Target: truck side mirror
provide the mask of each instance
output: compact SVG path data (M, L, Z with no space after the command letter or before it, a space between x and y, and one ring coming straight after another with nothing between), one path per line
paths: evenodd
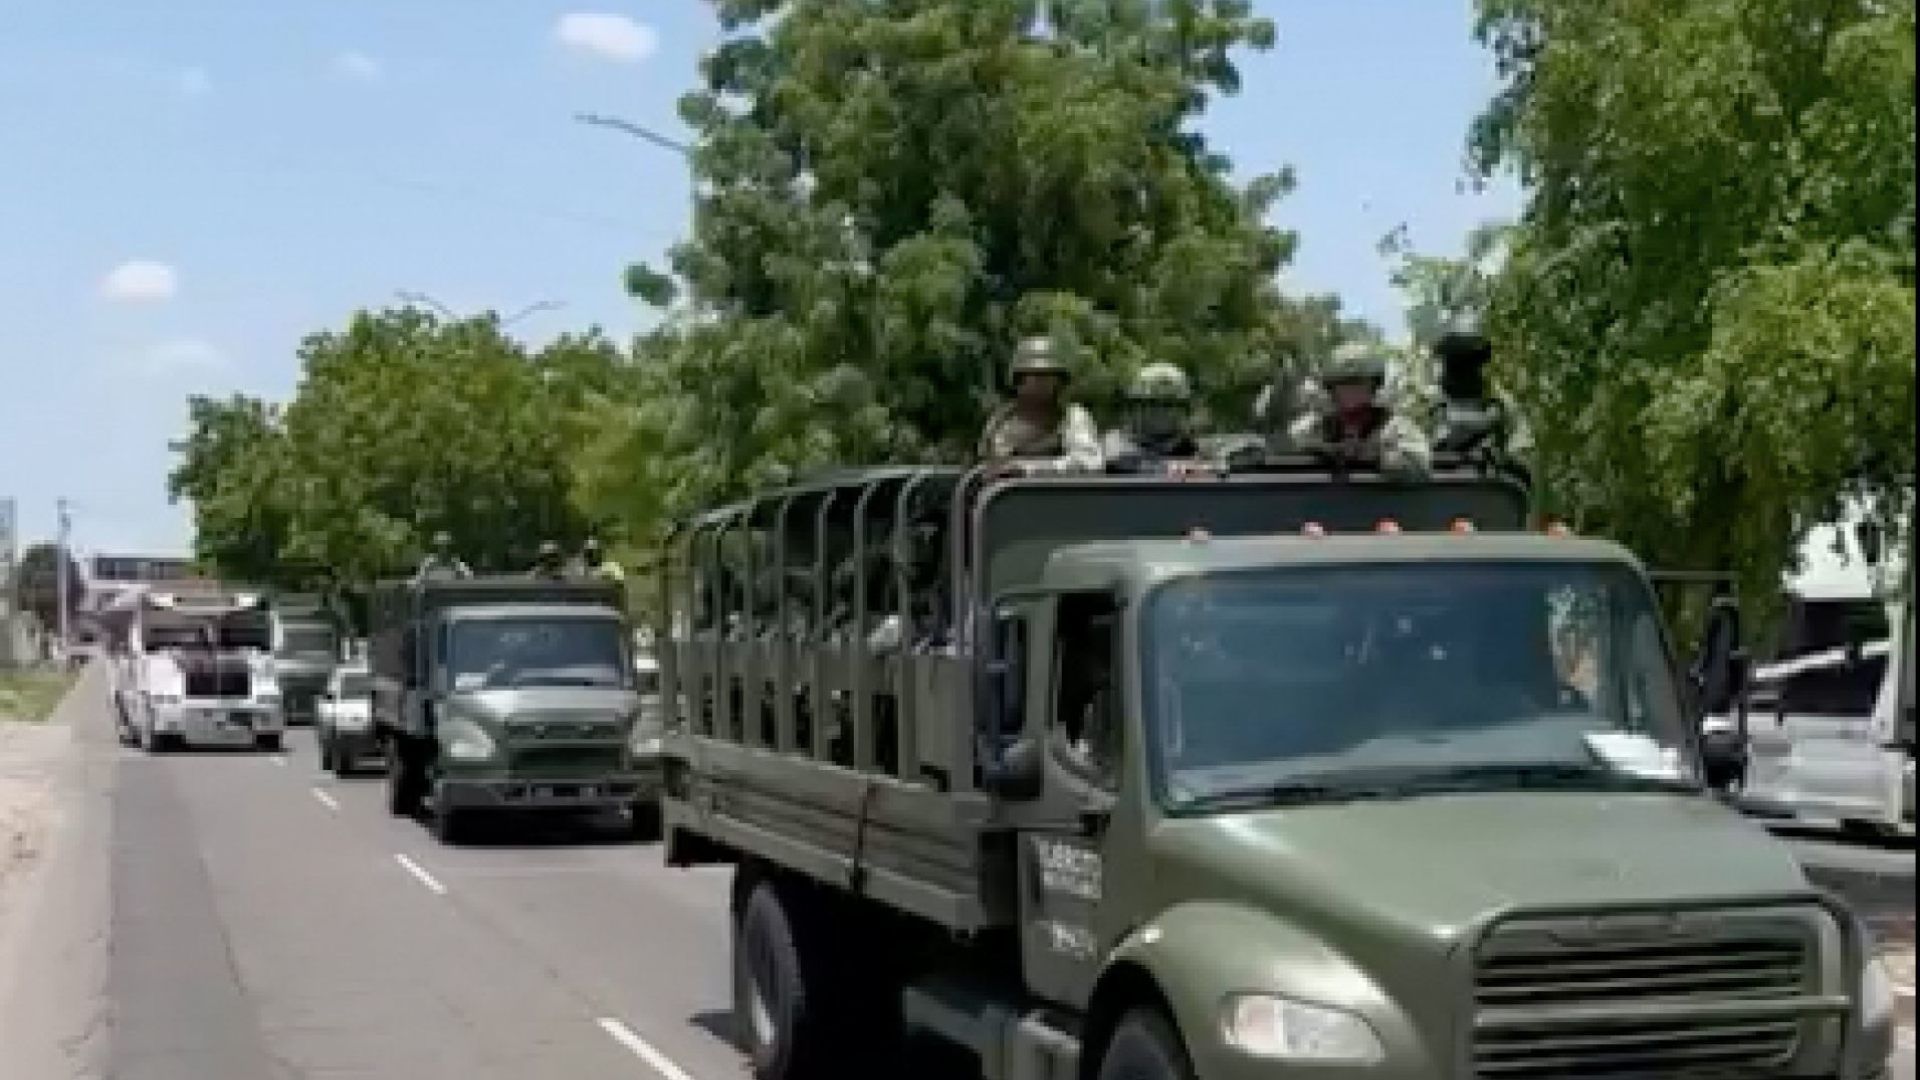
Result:
M1737 602L1730 597L1719 597L1714 600L1691 676L1702 713L1711 716L1731 713L1742 698L1751 669L1747 655L1740 645L1740 614Z
M987 754L982 777L987 790L1003 798L1024 800L1038 797L1043 782L1042 758L1036 742L1025 734L1028 623L1023 613L1003 610L995 613L992 624L982 697L985 708Z

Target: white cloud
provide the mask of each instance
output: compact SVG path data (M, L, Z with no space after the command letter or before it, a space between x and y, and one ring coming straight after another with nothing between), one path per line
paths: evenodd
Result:
M175 85L178 92L183 98L196 99L208 96L213 91L213 80L208 70L202 67L189 67L178 72L175 78Z
M624 15L605 13L570 13L562 16L556 24L554 35L557 41L568 48L602 59L623 63L638 63L652 57L658 49L659 37L655 30Z
M332 69L337 76L354 82L369 83L378 81L383 73L383 68L379 61L364 53L357 51L346 51L337 55L332 62Z
M173 267L163 262L141 259L135 259L120 263L103 278L99 286L101 295L109 301L121 303L141 303L162 302L172 299L179 290L178 274Z
M205 339L185 337L164 341L148 349L137 357L136 364L144 374L159 377L173 377L222 369L227 366L227 356Z

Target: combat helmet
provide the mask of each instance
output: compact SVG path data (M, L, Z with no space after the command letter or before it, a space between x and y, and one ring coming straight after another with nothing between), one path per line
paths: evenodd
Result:
M1188 404L1192 397L1190 381L1184 371L1176 365L1165 362L1155 362L1144 367L1135 375L1126 392L1127 400L1137 404Z
M1071 371L1050 337L1037 336L1023 339L1017 347L1009 368L1010 379L1014 381L1029 375L1052 375L1064 380L1071 378Z
M1377 390L1385 385L1387 374L1387 359L1380 347L1366 342L1350 342L1336 348L1318 380L1323 386L1330 387L1341 384L1364 383Z

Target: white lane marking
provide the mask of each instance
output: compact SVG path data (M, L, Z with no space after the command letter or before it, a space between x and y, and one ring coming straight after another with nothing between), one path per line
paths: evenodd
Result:
M333 811L337 812L341 809L340 805L330 794L323 790L318 788L313 788L312 791L316 799L329 809Z
M692 1080L691 1076L663 1054L642 1039L620 1020L611 1017L598 1019L598 1024L612 1038L645 1062L657 1073L666 1080Z
M399 864L432 892L438 895L445 895L447 891L446 887L437 880L421 866L406 855L396 853L394 857Z
M275 766L280 767L286 767L289 763L287 758L282 755L275 755L270 759Z

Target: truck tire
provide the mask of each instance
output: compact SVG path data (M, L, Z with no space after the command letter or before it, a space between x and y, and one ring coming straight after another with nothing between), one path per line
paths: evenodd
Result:
M443 805L436 802L431 819L431 831L437 841L444 846L455 846L464 842L470 832L472 814L454 807Z
M281 733L268 733L256 735L256 745L259 750L270 753L279 753L284 747L284 740Z
M813 1080L834 1075L836 1048L844 1055L848 1045L836 1046L828 1022L829 996L804 954L802 937L781 895L770 881L758 882L739 914L733 935L733 1009L739 1041L758 1080Z
M424 775L417 762L417 755L403 737L397 735L389 740L387 782L388 808L391 815L402 817L414 817L420 812L424 795Z
M1097 1074L1099 1080L1195 1080L1195 1074L1182 1042L1173 1026L1158 1008L1135 1008L1123 1018L1108 1043Z
M319 768L323 771L330 771L334 769L335 763L334 750L325 728L316 726L315 741L318 758Z

